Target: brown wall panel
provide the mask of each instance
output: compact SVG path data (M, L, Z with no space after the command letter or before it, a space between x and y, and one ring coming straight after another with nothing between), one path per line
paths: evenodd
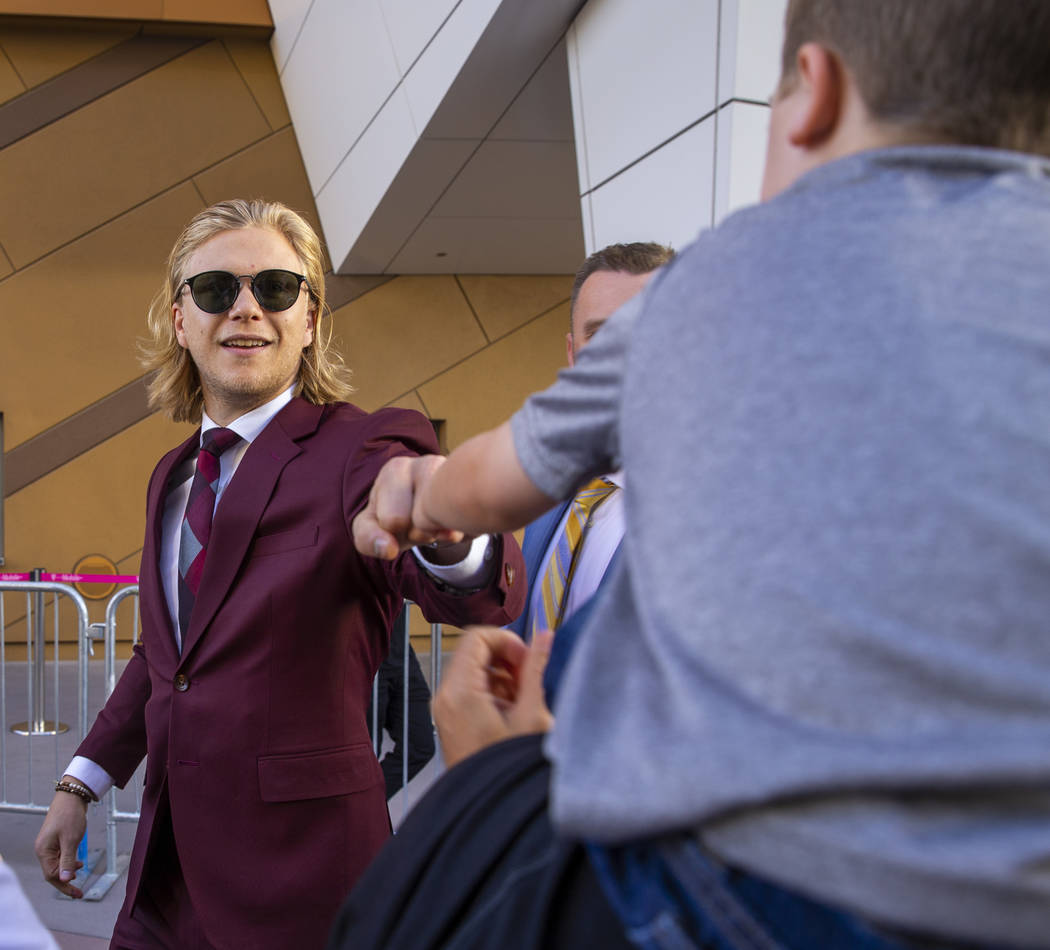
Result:
M224 44L273 130L290 126L291 121L272 54L268 44L254 40L233 37L224 39Z
M451 450L471 436L502 423L518 408L529 393L544 388L554 381L558 370L565 365L564 326L568 318L568 304L557 307L435 378L418 386L417 390L430 417L445 419L447 446Z
M163 19L168 20L209 23L222 23L246 25L272 26L272 21L266 0L163 0Z
M0 14L9 14L87 18L161 19L163 11L163 0L0 0Z
M138 573L145 519L145 493L149 475L161 455L189 435L193 427L174 424L155 415L8 499L6 504L7 524L7 560L4 569L22 572L39 566L55 572L69 571L85 554L102 554L114 561L121 573ZM25 639L24 625L13 616L8 621L7 642ZM105 620L105 601L88 601L90 622ZM61 622L62 639L75 640L75 619L71 616Z
M99 31L75 30L61 31L10 27L0 30L0 47L8 56L27 86L32 88L88 60L134 35L134 30Z
M0 240L17 268L266 135L270 129L221 43L214 41L179 58L0 151L0 206L6 210L0 221Z
M17 73L10 60L0 46L0 103L10 100L25 92L26 86Z
M246 25L273 27L266 0L0 0L0 14L66 17L70 18L101 19L156 20L216 24Z
M573 278L556 275L531 276L523 275L492 276L488 275L461 275L459 280L489 339L494 340L516 329L539 314L570 299Z
M402 276L379 287L335 313L335 336L341 351L354 371L355 401L364 408L372 410L409 391L421 381L436 375L485 346L486 341L454 278L442 276L427 277Z
M235 197L260 197L282 201L303 214L320 234L319 219L292 128L287 127L195 176L194 180L206 202L211 203Z
M0 283L0 327L5 345L0 353L0 405L5 413L6 446L9 450L143 374L136 352L136 340L143 332L145 311L163 276L163 263L173 242L188 219L202 207L193 185L184 184L97 230Z
M65 571L88 552L105 554L126 574L139 571L147 478L158 457L192 431L155 415L133 422L141 408L142 375L134 344L143 331L145 309L162 276L164 260L177 233L204 202L243 194L277 197L318 219L266 41L240 38L213 41L162 65L150 63L68 106L69 114L40 111L32 133L0 151L0 250L0 309L0 410L4 411L8 451L35 474L5 502L8 567L17 571L39 566ZM510 415L528 392L548 383L562 363L570 277L453 276L331 279L336 334L356 374L357 401L369 410L391 402L446 420L446 440L452 445ZM91 43L116 41L114 30L77 41L63 28L15 39L16 58L41 87L18 100L32 112L41 89L78 84L79 71L102 66L110 58L128 59L141 38L89 54ZM42 0L55 14L127 17L206 15L193 4ZM17 71L0 49L0 91L4 62L23 90ZM24 0L34 13L42 12L37 0ZM0 0L0 13L13 4Z
M417 393L413 390L390 402L388 405L393 407L413 410L426 414L425 408Z
M41 566L54 571L69 571L84 554L100 553L118 562L141 549L145 520L145 492L150 473L161 456L193 431L191 426L176 425L156 414L84 455L44 479L39 480L6 500L6 570L21 571Z
M328 270L325 275L326 281L326 303L331 312L338 309L394 278L388 275L338 275Z
M47 430L6 452L4 458L4 494L9 495L18 492L32 482L47 475L127 428L141 421L149 415L147 377L143 376L80 411Z
M182 37L139 36L120 44L34 88L0 108L0 148L4 148L54 123L207 41Z
M115 561L119 573L136 575L140 573L141 565L142 541L140 541L140 546L137 550L123 558L119 559ZM145 507L145 492L143 492L143 504Z

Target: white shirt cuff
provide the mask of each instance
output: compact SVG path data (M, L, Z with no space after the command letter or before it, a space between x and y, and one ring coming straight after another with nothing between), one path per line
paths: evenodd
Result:
M447 565L433 564L421 555L418 546L412 549L413 554L426 571L443 583L450 587L465 589L482 587L488 582L491 572L490 562L493 552L492 535L482 535L474 538L467 555L458 563Z
M110 789L114 784L111 776L100 766L91 760L81 756L75 756L63 774L69 774L85 785L94 792L97 798L101 799Z

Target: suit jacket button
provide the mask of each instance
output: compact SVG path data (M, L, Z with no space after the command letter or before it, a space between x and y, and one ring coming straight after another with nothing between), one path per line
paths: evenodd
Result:
M515 570L513 566L506 563L504 573L507 586L509 587L513 585L515 577Z
M177 674L174 679L174 686L177 691L183 692L189 689L190 683L188 677L183 674Z

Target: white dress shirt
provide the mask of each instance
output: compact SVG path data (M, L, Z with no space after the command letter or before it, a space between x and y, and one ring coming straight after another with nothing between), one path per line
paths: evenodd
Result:
M163 589L178 648L181 654L182 635L178 614L178 565L182 523L196 467L196 456L191 456L172 473L163 512L160 554L160 570ZM226 488L250 445L266 427L276 414L292 400L294 386L277 397L230 422L226 427L239 435L242 439L220 456L220 475L216 487L216 510ZM426 561L415 548L413 554L429 573L447 585L460 588L478 587L487 582L492 549L490 535L475 537L467 557L453 565L437 565ZM111 776L98 764L82 756L75 756L65 772L90 787L100 799L113 784ZM203 413L201 435L218 425L207 414Z

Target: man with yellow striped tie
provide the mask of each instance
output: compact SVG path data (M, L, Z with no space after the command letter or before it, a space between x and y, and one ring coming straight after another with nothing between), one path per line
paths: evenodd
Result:
M525 529L523 552L531 588L525 612L509 627L529 642L535 632L546 629L557 630L595 593L616 553L624 533L622 473L617 471L584 486L574 498L546 513ZM608 317L644 287L656 270L672 258L675 252L662 245L648 242L610 245L587 257L575 276L571 299L569 331L566 335L567 362L573 367L577 351L586 345Z

